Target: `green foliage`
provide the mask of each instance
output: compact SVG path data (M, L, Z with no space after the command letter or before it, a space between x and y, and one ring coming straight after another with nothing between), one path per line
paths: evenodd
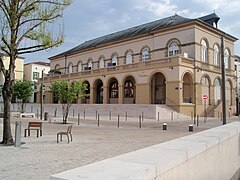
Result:
M23 112L23 108L25 103L27 103L30 96L32 96L34 83L31 82L26 80L22 80L24 81L16 81L13 86L13 96L18 100L19 100L22 105L21 107L22 107L21 111Z
M86 84L81 81L70 83L69 83L65 80L60 80L62 81L57 81L52 83L50 87L51 90L54 97L55 98L62 104L63 112L63 123L66 123L70 107L71 107L72 103L73 103L79 99L81 99L90 95L86 94L85 93L87 89L87 88Z

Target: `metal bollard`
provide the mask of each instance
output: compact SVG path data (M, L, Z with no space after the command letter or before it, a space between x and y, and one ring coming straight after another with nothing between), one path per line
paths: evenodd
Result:
M159 111L158 113L158 122L159 120Z
M98 124L98 128L100 124L99 115L98 113L98 119L97 117Z
M111 111L109 111L109 120L111 120Z
M15 122L15 146L18 147L21 145L21 122Z
M80 125L80 113L78 113L78 125Z
M120 123L119 120L120 122L119 115L118 113L118 123L117 127L119 127Z
M141 128L141 115L139 115L139 128Z

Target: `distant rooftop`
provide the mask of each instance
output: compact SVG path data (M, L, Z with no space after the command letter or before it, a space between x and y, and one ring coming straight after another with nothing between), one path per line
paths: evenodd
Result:
M68 55L88 49L94 48L101 45L112 42L114 42L125 39L142 35L150 33L154 31L162 29L176 25L196 20L198 20L209 25L209 26L214 27L214 22L217 28L217 23L220 18L214 13L196 19L192 19L183 17L176 14L175 15L148 23L137 26L124 30L110 34L90 40L83 43L71 49L57 55L53 56L48 59L50 59L54 58L58 56Z
M33 62L24 64L24 65L35 64L39 65L50 66L50 63L39 61L35 62Z

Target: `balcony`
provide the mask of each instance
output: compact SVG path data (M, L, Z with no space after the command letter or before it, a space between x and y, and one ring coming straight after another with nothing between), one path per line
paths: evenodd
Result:
M134 71L141 71L150 69L161 68L172 66L187 66L193 68L194 63L193 59L188 58L180 56L173 56L175 57L171 57L160 59L150 60L146 61L142 61L135 63L121 65L115 66L110 66L108 67L95 69L82 71L80 72L76 72L68 74L64 74L52 76L45 77L43 81L50 81L60 79L67 79L84 78L96 76L100 76L113 74L122 73L126 73Z

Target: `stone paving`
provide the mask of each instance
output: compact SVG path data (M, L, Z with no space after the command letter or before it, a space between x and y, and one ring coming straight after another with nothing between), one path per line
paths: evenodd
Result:
M129 152L184 136L210 128L218 126L223 123L217 119L208 119L205 124L201 118L198 128L194 124L194 132L188 132L188 125L193 122L189 120L168 121L167 131L162 130L163 121L159 122L155 120L145 119L142 123L142 127L139 129L139 120L135 118L128 119L128 122L121 118L120 123L120 127L117 127L117 120L115 116L111 121L107 118L102 117L99 128L97 125L97 120L81 120L79 126L77 120L78 119L70 118L69 124L64 125L58 121L50 123L46 121L36 119L21 119L12 117L12 132L14 137L14 121L22 121L22 141L24 144L19 147L9 146L0 146L0 155L1 159L0 164L0 179L8 180L37 179L42 180L49 179L51 175L74 168ZM39 138L36 137L36 132L32 132L30 137L23 137L24 130L27 126L28 121L34 121L43 121L43 136ZM63 141L57 144L56 139L57 132L66 130L67 125L73 124L73 142L68 144L66 137L63 136ZM0 122L0 137L2 140L2 119ZM227 123L238 120L236 117L229 120L228 118Z

